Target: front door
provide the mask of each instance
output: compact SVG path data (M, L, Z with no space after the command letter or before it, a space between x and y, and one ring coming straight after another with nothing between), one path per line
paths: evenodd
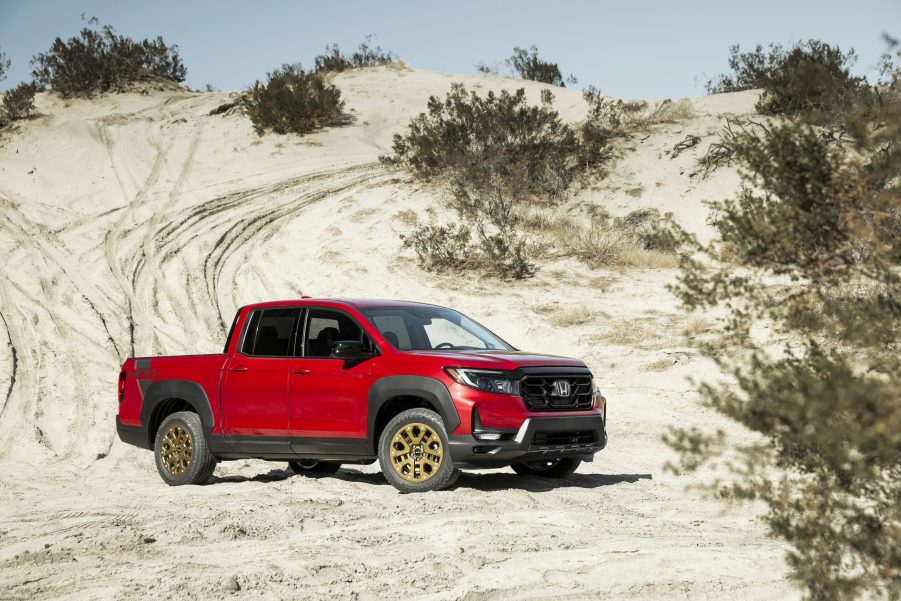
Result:
M296 445L304 446L304 441L297 438L345 439L346 445L335 441L338 446L353 447L367 438L368 392L371 384L373 367L377 358L351 361L331 357L332 343L341 340L354 340L372 344L367 334L349 314L333 309L310 308L307 313L306 323L297 342L297 357L293 358L289 380L289 394L292 407L290 431ZM330 441L318 441L324 445Z
M224 431L235 450L251 453L287 451L291 410L288 390L294 334L302 308L268 308L254 311L249 317L237 352L226 364L221 396Z

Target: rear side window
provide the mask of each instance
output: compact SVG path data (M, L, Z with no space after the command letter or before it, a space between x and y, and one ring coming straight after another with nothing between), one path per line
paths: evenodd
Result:
M356 341L369 342L362 329L352 318L342 312L326 309L311 309L309 313L309 321L306 329L305 356L310 357L330 357L333 343L337 341L351 340Z
M297 319L300 313L300 308L281 308L255 311L249 321L242 347L242 353L254 356L279 357L286 357L290 355L291 341Z
M412 349L411 339L407 327L406 323L402 316L398 315L379 315L370 317L373 323L391 345L398 349L405 350Z

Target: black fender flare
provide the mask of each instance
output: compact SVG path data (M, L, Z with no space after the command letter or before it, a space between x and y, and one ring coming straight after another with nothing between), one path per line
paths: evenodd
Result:
M423 376L405 375L383 377L378 380L370 387L368 399L367 448L377 455L377 442L375 430L376 419L382 406L393 398L400 396L410 396L422 398L432 404L439 413L449 436L460 425L461 421L449 391L444 383L437 379Z
M204 434L209 436L214 426L214 418L209 400L202 386L195 382L183 380L164 380L151 383L145 391L141 411L141 423L147 431L148 437L154 437L156 432L150 432L151 422L154 412L161 403L171 399L178 399L187 402L199 416L203 427Z

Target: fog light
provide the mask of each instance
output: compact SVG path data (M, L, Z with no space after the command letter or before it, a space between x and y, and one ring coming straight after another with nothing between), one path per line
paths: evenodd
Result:
M475 433L475 438L479 440L492 441L500 440L502 434L498 432L483 432L481 433Z

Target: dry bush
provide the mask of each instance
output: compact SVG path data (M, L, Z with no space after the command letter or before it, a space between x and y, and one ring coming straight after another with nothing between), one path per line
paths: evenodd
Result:
M398 61L398 57L390 51L383 50L380 46L373 45L374 35L368 35L365 39L349 57L342 53L337 44L326 46L325 53L314 58L314 72L342 72L346 70L391 64Z
M279 134L292 133L304 134L325 126L339 124L345 122L343 111L344 104L338 89L325 81L319 74L305 72L299 65L286 65L267 74L266 84L257 81L245 93L245 109L253 124L255 131L261 135L266 131L272 131Z
M641 348L645 350L657 350L671 345L673 337L666 334L671 327L667 320L654 317L650 318L643 317L629 319L617 322L598 339L603 340L607 344L619 346L629 346Z
M45 86L64 97L80 96L85 97L101 92L127 90L132 83L154 77L182 83L186 76L186 67L182 62L176 45L167 45L161 37L136 41L126 36L117 35L111 26L100 26L93 17L88 22L90 26L82 29L77 36L65 41L57 37L47 52L36 55L32 62L34 69L32 74L37 84Z
M787 48L772 43L766 52L760 44L751 52L741 53L738 45L730 47L729 65L732 71L708 82L708 93L731 92L761 88L763 92L756 106L759 113L769 115L798 115L816 123L824 124L845 121L846 116L858 108L870 105L874 100L872 92L864 77L852 75L850 71L857 59L854 50L847 52L818 40L810 40Z
M604 96L596 87L590 86L582 95L588 106L588 115L582 126L582 136L586 139L591 139L596 136L606 140L617 137L628 137L636 133L648 131L654 125L676 122L695 118L695 113L690 101L685 98L674 103L669 98L652 108L646 100L624 100Z
M697 116L691 101L687 99L681 99L674 102L667 99L650 114L648 118L650 124L661 123L673 123L693 119Z
M442 273L474 270L503 279L522 279L533 275L535 269L524 240L514 232L490 231L480 223L475 229L463 224L439 225L433 221L416 227L411 233L401 236L404 247L412 249L417 256L419 266L427 271Z
M538 48L534 45L527 49L514 47L514 53L506 62L510 69L521 78L557 86L564 87L564 80L561 72L557 64L542 60L538 55ZM567 80L571 84L578 83L571 74Z
M675 240L664 227L659 212L654 209L641 209L632 212L621 218L613 219L605 214L600 214L584 225L570 218L557 216L550 210L533 210L524 216L521 223L522 227L536 236L552 254L575 257L592 268L674 268L678 262Z
M581 305L580 306L569 308L555 313L551 316L550 321L552 325L560 327L570 327L582 325L590 322L593 317L593 313L587 306Z
M3 93L2 98L2 106L0 106L0 126L13 121L27 118L33 115L35 111L34 99L37 88L36 84L32 83L21 83L17 86Z
M643 366L642 370L649 371L660 372L665 371L674 366L678 362L671 358L662 358L649 363Z
M637 198L641 197L644 191L644 187L640 185L632 188L627 189L625 193L629 196L633 198Z
M11 61L7 57L5 53L0 49L0 81L2 81L6 78L6 74L8 70L11 65Z
M419 219L415 211L408 209L404 209L395 213L393 217L394 220L401 224L409 227L413 227L419 224Z

